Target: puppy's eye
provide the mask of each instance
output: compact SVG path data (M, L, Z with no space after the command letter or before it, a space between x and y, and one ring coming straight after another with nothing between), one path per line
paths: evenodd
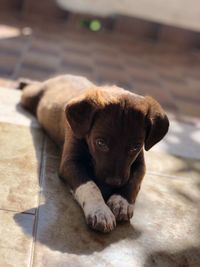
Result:
M104 152L108 152L109 151L109 147L106 141L102 138L98 138L97 140L96 138L96 145L100 150Z
M141 144L137 143L139 144L134 144L131 148L130 146L129 152L131 153L139 151L141 147Z

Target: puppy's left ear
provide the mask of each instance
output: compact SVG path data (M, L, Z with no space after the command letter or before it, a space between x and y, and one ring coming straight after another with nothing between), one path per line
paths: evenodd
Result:
M91 99L84 97L79 97L74 99L67 104L65 108L65 114L68 122L74 134L77 138L83 138L89 131L91 127L93 118L97 107L95 103Z
M149 107L146 119L147 126L146 129L145 146L145 150L148 150L157 143L164 137L168 130L169 126L169 121L164 111L161 107L158 102L151 97L148 96L144 98L148 103Z

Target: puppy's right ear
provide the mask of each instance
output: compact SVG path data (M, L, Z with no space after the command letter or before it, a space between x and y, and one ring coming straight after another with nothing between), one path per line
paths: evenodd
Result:
M91 127L94 115L97 108L97 105L89 98L80 97L76 99L74 99L67 104L65 108L65 112L67 120L74 134L77 138L83 138L89 131Z
M147 120L147 127L145 143L145 150L148 150L162 139L166 134L168 130L169 126L169 121L167 116L164 111L156 100L151 97L147 96L145 98L148 104L149 104L149 108L148 113L146 118Z

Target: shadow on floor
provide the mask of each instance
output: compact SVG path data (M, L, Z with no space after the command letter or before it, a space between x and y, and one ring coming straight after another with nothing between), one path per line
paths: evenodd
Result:
M171 252L163 251L158 251L153 253L149 255L144 265L144 267L199 267L200 265L200 247L189 247L186 249L175 253Z
M57 214L53 219L53 215L51 215L51 218L45 218L46 216L48 217L48 212L52 213L48 203L43 204L38 207L39 211L39 223L37 227L37 231L36 236L38 242L46 246L54 251L58 251L63 253L67 253L81 255L89 255L95 252L101 251L105 249L111 245L116 243L121 240L128 239L132 240L136 239L140 236L140 232L131 225L132 224L127 223L123 225L118 225L116 229L112 232L108 234L104 234L92 231L86 225L83 216L82 211L78 207L74 209L74 214L70 214L68 210L63 211L63 213ZM22 227L21 221L20 217L21 213L17 213L14 217L15 222ZM23 228L24 233L32 236L32 232L27 232L27 228ZM69 206L73 205L74 200L72 198L71 203L68 203ZM25 213L29 213L29 210L23 212ZM49 205L53 205L52 203Z

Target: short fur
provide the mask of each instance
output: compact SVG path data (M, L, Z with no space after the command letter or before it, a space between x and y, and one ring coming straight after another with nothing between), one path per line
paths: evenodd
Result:
M28 85L23 91L21 100L21 104L37 116L39 122L49 135L62 149L62 156L59 171L60 177L69 184L73 191L76 199L83 209L88 224L94 229L104 232L108 232L115 228L116 221L129 220L133 215L133 207L143 178L145 173L145 167L143 147L148 150L163 138L168 131L169 123L167 116L161 107L153 98L140 96L132 93L116 86L109 86L99 87L82 77L78 77L70 75L66 75L51 79L45 82Z

